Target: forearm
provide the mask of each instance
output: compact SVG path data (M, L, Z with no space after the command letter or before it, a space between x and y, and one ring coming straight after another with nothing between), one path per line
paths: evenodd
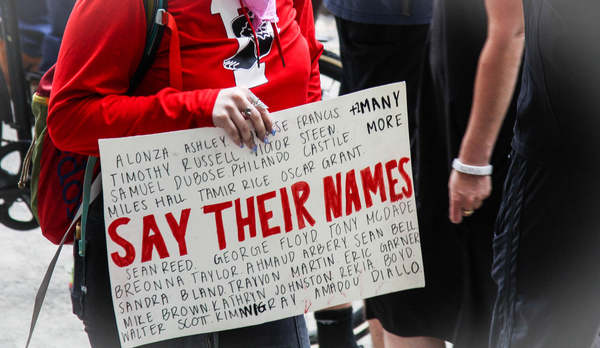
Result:
M483 166L489 163L494 145L512 97L520 65L524 44L524 25L523 12L521 0L485 0L488 19L488 35L480 57L476 77L474 92L473 104L467 130L463 139L459 155L460 162L470 165ZM489 175L479 175L467 174L456 169L451 172L449 183L449 218L454 223L460 223L463 216L469 216L482 205L484 200L491 194L491 180Z
M206 89L182 91L167 87L167 82L156 78L142 82L138 88L145 88L144 96L127 96L132 77L138 68L145 45L146 27L143 2L107 0L102 2L77 2L66 29L53 80L47 123L49 134L58 148L62 150L94 155L98 152L97 139L161 132L212 124L211 115L218 90ZM114 8L120 8L115 13Z
M57 147L63 150L92 155L98 155L98 139L147 134L212 125L212 109L219 90L201 90L182 92L170 88L166 88L154 95L145 97L133 97L122 95L97 96L89 95L79 98L70 98L60 99L60 94L55 102L51 104L48 120L49 133Z
M480 57L475 83L473 103L469 123L459 153L459 159L464 163L475 165L484 165L489 163L493 148L506 113L511 101L518 75L524 44L524 37L521 23L516 22L511 25L502 26L498 24L491 23L487 39Z

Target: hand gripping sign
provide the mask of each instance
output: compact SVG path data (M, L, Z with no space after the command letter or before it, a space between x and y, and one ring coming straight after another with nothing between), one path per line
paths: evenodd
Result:
M115 315L122 347L131 347L176 337L253 325L377 295L424 286L424 279L412 177L404 83L397 83L271 114L277 134L259 145L256 153L237 147L220 129L206 128L135 137L101 140L100 145L108 258Z

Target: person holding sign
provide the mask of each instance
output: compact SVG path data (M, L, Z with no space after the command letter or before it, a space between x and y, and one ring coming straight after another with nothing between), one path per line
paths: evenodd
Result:
M467 132L462 142L459 157L449 182L450 219L458 224L464 216L476 214L479 207L489 194L490 182L488 161L517 77L521 53L526 47L510 164L493 240L494 254L492 276L498 287L491 326L490 347L534 348L541 347L590 347L596 338L600 317L598 255L600 240L600 223L599 208L600 143L597 133L600 128L600 101L595 86L600 78L600 47L596 44L600 39L600 4L596 1L569 2L553 0L487 0L490 36L481 56L475 92L475 99Z
M161 20L167 27L151 67L137 86L131 86L132 77L137 68L145 46L146 26L143 1L78 1L69 20L57 64L49 108L48 129L54 143L62 150L98 156L98 139L155 133L199 127L222 127L230 137L226 141L256 152L258 141L269 143L269 136L277 129L268 112L292 107L321 99L318 60L323 46L315 40L311 2L307 0L284 1L216 0L171 0ZM79 257L75 242L75 282L72 296L74 311L83 320L92 347L116 347L120 345L113 308L108 270L103 207L100 199L91 206L88 220L85 258ZM150 345L156 347L194 346L204 347L309 347L308 338L303 316L298 316L255 326L212 334L176 338ZM131 333L135 335L150 335L158 328L146 317L135 319L140 322L146 321L147 330Z

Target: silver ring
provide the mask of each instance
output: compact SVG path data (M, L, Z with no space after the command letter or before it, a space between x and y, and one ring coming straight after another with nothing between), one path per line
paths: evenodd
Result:
M248 107L242 111L242 113L245 119L249 119L251 116L251 108Z
M268 109L268 107L255 95L251 92L250 91L249 100L253 106L258 107L265 109Z

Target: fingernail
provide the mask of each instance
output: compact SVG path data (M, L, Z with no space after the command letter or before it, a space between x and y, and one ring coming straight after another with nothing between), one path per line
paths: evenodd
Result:
M276 130L274 129L272 129L271 134L274 135L276 134Z
M258 147L256 144L253 149L253 152L256 153L257 153L257 149Z
M244 143L240 144L240 148L244 148L244 144L242 144Z
M265 136L264 140L262 141L266 144L269 144L269 140L268 137Z

